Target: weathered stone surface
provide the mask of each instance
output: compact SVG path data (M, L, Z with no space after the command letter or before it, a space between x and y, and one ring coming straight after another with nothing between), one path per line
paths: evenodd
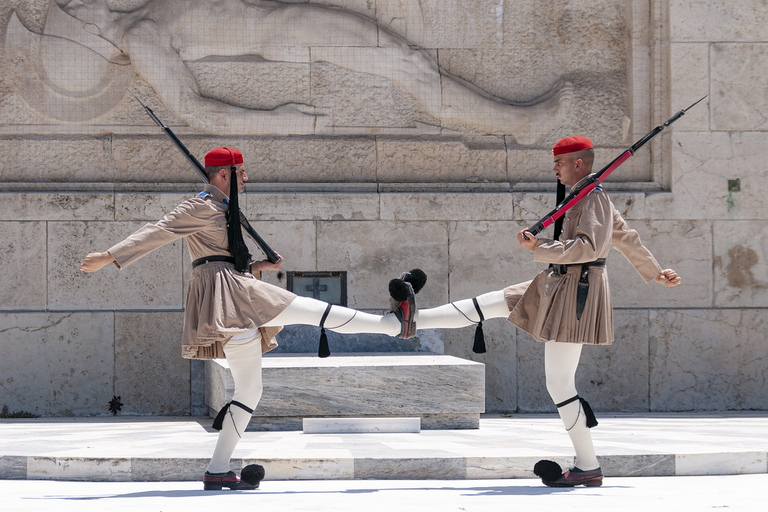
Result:
M154 223L170 212L179 204L186 199L194 196L194 193L132 193L116 193L114 199L115 221L144 221L150 223Z
M182 286L181 268L182 254L182 245L180 241L169 244L149 254L127 269L119 270L114 266L110 265L95 273L86 274L79 270L79 266L86 254L106 250L132 233L144 224L140 222L111 223L93 222L64 222L55 224L56 229L48 232L48 285L49 307L61 309L156 309L181 308Z
M765 410L768 406L764 361L768 355L765 342L766 316L763 309L751 309L693 310L650 311L650 355L651 411L698 411Z
M448 265L448 235L445 223L427 222L398 223L394 222L319 222L317 234L317 268L324 270L346 269L348 281L348 304L357 309L387 309L389 298L387 287L389 280L410 269L420 268L429 276L447 275ZM427 284L418 296L419 304L437 304L445 302L448 296L448 283L438 279Z
M4 240L0 248L0 258L4 263L3 279L0 280L0 309L23 309L38 310L47 308L46 283L46 222L0 222L0 239Z
M615 342L609 346L584 346L576 378L578 393L588 401L599 417L600 412L640 412L649 410L648 395L649 370L648 349L648 312L641 310L614 310ZM555 412L555 407L546 389L544 366L544 345L534 341L529 335L520 332L517 347L519 408L520 412Z
M532 279L546 266L534 262L531 252L521 247L516 239L517 233L528 226L519 222L457 222L450 224L449 236L450 270L450 283L451 299L456 300L473 297L479 294L500 290L507 286Z
M112 313L9 313L0 313L0 331L3 337L4 356L0 360L2 403L12 411L23 411L42 416L97 416L109 414L107 406L113 395L114 361L113 341L114 325Z
M711 45L711 84L712 96L710 100L712 120L712 129L725 131L734 130L765 130L768 126L768 85L765 84L763 72L768 66L768 43L739 44L720 43ZM768 8L765 15L768 17Z
M670 38L674 41L696 42L701 41L752 41L765 39L765 26L768 21L768 6L761 0L744 0L737 2L724 3L717 0L706 0L694 2L683 0L674 0L669 3L670 17Z
M4 155L0 170L0 181L7 182L109 182L115 179L110 152L110 145L107 138L95 137L46 136L42 137L0 136L0 154Z
M485 387L486 391L485 406L485 413L500 413L518 410L518 390L517 345L520 334L506 319L493 319L483 323L483 329L487 352L483 354L477 354L472 351L475 332L475 327L469 327L458 329L445 329L445 354L485 364Z
M408 139L398 140L382 139L377 141L378 166L377 179L383 182L409 182L424 183L449 181L456 182L506 182L506 150L503 138L495 137L478 137L470 140L456 140L452 141L421 139Z
M670 85L670 101L673 112L687 107L695 101L710 94L710 45L705 43L677 43L670 45L670 72L671 76ZM710 110L709 105L723 100L713 95L689 111L674 123L675 132L688 131L704 131L709 129L710 117Z
M81 193L15 192L7 192L2 195L3 200L0 204L0 220L36 221L45 220L55 221L74 220L91 220L108 221L114 219L114 199L112 193Z
M152 312L150 313L115 313L115 394L120 396L123 404L122 412L126 414L153 415L190 415L190 361L181 357L181 344L183 313Z
M255 420L262 428L272 420L296 419L300 422L304 417L392 417L417 416L422 418L422 428L476 428L485 403L484 378L484 365L444 355L388 354L368 355L346 355L323 359L296 355L268 356L263 359L264 394L254 414ZM232 396L234 385L226 360L206 361L206 376L209 391L206 401L211 411L218 411ZM448 421L437 427L431 425L433 418L455 417L455 421Z
M649 218L664 219L765 219L766 213L762 207L763 201L760 184L768 178L768 171L763 164L765 146L768 142L768 135L764 132L673 132L672 140L675 151L670 173L672 194L650 194L647 199ZM739 180L739 191L729 191L729 180Z
M388 193L380 194L381 206L381 219L399 222L408 221L429 221L486 220L505 221L515 217L516 195L507 193L489 193L481 194L444 192L446 193Z
M275 193L254 191L241 196L246 204L244 211L253 225L256 221L275 221L326 220L330 221L343 220L379 220L379 195L371 193L349 193L345 192L333 193L312 192L302 193ZM249 188L259 190L258 184Z
M27 478L38 480L102 481L120 481L125 482L131 480L131 458L116 459L63 457L28 457L27 468Z
M719 221L713 224L714 292L714 306L719 307L768 307L768 233L765 222L747 221L735 221L731 222Z
M247 139L241 146L233 146L243 150L249 179L253 183L266 182L279 183L376 183L376 148L374 139L366 137L336 138L265 137Z

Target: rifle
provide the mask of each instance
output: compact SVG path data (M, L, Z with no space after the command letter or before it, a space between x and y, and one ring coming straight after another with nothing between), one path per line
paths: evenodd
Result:
M150 117L173 142L186 158L189 163L193 168L203 179L207 184L208 178L203 166L190 152L170 128L163 124L149 107L142 102L132 91L126 89L142 106ZM280 258L254 229L241 211L240 214L240 221L241 225L249 236L260 248L264 253L269 261L276 264Z
M552 224L566 213L571 208L580 201L603 181L612 172L644 145L664 129L671 124L684 115L687 111L707 97L705 96L690 106L675 113L672 117L662 124L656 127L598 172L592 175L590 179L581 185L561 201L553 210L548 213L538 222L528 229L531 234L536 235ZM525 237L527 241L530 238Z

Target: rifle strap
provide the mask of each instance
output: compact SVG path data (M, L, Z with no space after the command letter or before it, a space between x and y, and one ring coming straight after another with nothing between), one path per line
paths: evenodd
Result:
M558 180L557 184L556 201L556 205L560 205L561 202L565 199L566 193L566 189L565 185ZM563 215L556 220L554 226L554 240L558 240L562 232L562 229L565 215Z

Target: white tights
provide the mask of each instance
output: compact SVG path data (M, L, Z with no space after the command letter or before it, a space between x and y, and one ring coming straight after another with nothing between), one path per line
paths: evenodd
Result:
M225 344L224 352L229 365L235 386L233 401L239 402L254 410L262 395L262 362L261 339L259 331L255 330L235 337ZM340 306L332 306L324 325L327 329L341 333L375 333L393 336L400 333L400 322L392 313L381 316L366 313ZM212 458L207 469L210 473L223 473L230 470L229 464L233 452L248 424L252 414L236 405L231 405L224 420ZM284 311L263 326L279 326L301 324L318 326L327 307L327 303L310 298L298 296L294 299Z
M545 372L547 390L556 405L577 395L575 377L583 345L575 343L547 342L545 346ZM568 432L576 452L576 467L585 470L595 469L599 467L593 446L590 429L586 426L586 419L583 413L580 401L576 400L558 409L559 414ZM481 321L471 298L429 309L417 310L416 323L418 329L459 328L473 325ZM502 289L478 296L477 300L485 319L498 318L507 318L510 312Z

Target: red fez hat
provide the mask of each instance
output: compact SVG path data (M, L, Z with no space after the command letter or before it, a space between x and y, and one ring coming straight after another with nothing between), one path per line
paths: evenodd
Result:
M233 166L243 162L243 154L238 150L233 148L219 147L208 152L205 156L205 166Z
M573 136L564 138L557 142L553 148L553 154L556 156L562 154L570 153L587 149L592 149L593 147L591 140L582 136Z

